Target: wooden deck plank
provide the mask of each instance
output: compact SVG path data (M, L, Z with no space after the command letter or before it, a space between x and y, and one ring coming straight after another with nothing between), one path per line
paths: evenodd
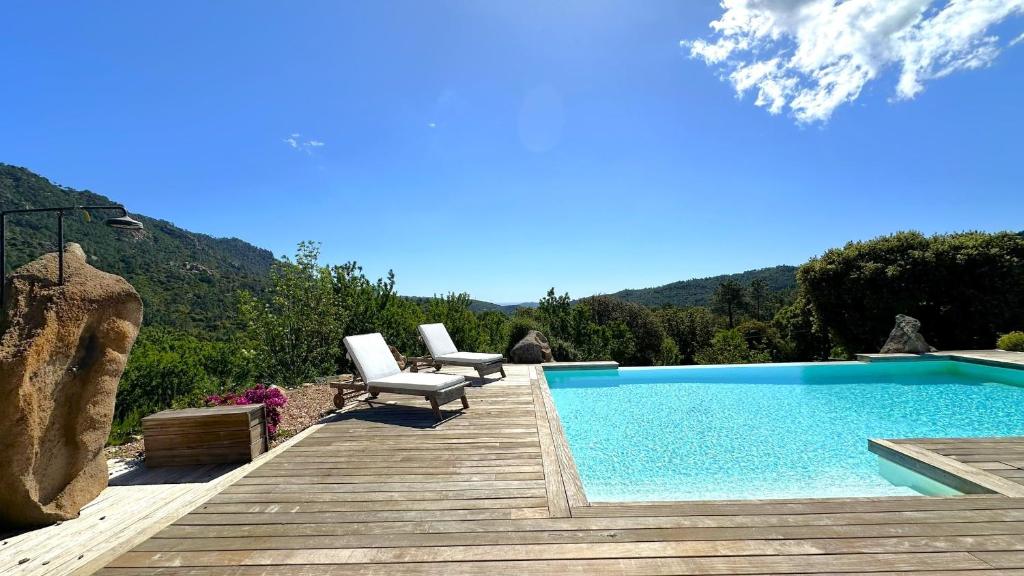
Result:
M536 368L530 366L529 371L530 388L535 408L538 435L548 499L548 507L551 517L565 517L570 516L571 512L564 485L562 480L553 437L546 408L541 397L541 392L536 377Z
M345 564L371 566L384 564L397 569L411 563L436 563L431 574L452 573L439 565L464 567L486 563L497 565L513 562L563 561L575 563L598 560L613 560L617 566L623 561L662 559L683 567L688 559L695 566L735 569L761 567L790 572L806 572L808 564L857 570L927 567L932 568L985 569L993 567L967 552L929 552L825 553L814 547L797 543L769 546L757 541L747 541L727 548L740 553L709 557L700 551L726 549L723 542L652 543L648 545L638 543L595 545L479 546L448 548L365 548L282 550L249 550L206 552L128 552L110 567L138 568L181 567L284 566L296 564L333 565ZM1017 568L1018 558L1011 556L1000 567ZM881 558L888 562L879 566ZM394 572L379 570L381 574Z
M142 551L196 551L329 548L460 546L574 543L743 540L819 539L1015 535L1024 534L1024 522L982 522L972 523L808 526L719 528L696 527L684 528L649 528L633 529L458 532L423 532L388 534L310 535L281 535L270 537L226 537L152 538L135 549Z

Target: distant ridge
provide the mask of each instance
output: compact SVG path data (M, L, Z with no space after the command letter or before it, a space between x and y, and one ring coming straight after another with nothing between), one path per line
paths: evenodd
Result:
M470 310L477 313L491 311L498 312L510 315L515 314L516 310L520 308L536 308L538 304L535 302L529 302L514 304L503 305L481 300L471 299L469 306ZM424 306L432 297L413 296L408 296L409 299Z
M217 238L179 228L170 222L132 213L146 228L140 233L119 233L99 223L105 214L96 213L97 222L87 223L79 214L65 217L66 241L81 243L93 266L126 277L144 298L146 324L221 333L237 324L236 295L239 290L262 292L275 259L271 252L236 238ZM707 305L715 289L722 282L732 279L746 286L756 278L764 278L772 292L781 292L795 288L795 266L777 266L733 274L675 282L658 287L623 290L610 295L628 301L654 307L670 304L680 307ZM117 203L107 197L88 191L80 191L58 185L24 168L0 163L0 205L3 209ZM8 271L55 249L55 217L43 214L8 218ZM469 307L475 312L495 311L511 315L519 308L537 308L537 301L503 305L473 299ZM409 297L423 304L429 298Z
M236 322L236 293L240 290L262 292L275 257L271 252L235 238L217 238L180 228L169 222L131 213L146 226L143 231L130 233L118 232L100 223L108 214L97 212L92 223L86 222L81 214L65 214L65 241L81 244L91 264L102 270L123 276L138 290L144 301L144 320L146 324L219 333ZM117 203L107 197L88 191L81 191L57 185L27 169L0 163L0 205L5 209L71 206L86 204L103 205ZM9 216L7 235L7 272L46 253L56 250L56 217L52 214Z
M733 280L745 286L754 280L760 278L766 281L771 292L783 292L796 288L796 266L781 265L773 267L751 270L739 273L679 281L656 287L639 289L627 289L609 295L627 301L653 307L668 305L680 307L705 306L709 304L713 293L719 284L729 280Z

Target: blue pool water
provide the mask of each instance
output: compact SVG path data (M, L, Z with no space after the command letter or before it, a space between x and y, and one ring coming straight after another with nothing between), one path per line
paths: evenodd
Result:
M867 438L958 437L1024 435L1024 371L967 363L940 360L911 362L798 364L551 371L545 373L588 498L593 501L682 500L910 495L917 491L890 483L880 474L878 458L867 450Z

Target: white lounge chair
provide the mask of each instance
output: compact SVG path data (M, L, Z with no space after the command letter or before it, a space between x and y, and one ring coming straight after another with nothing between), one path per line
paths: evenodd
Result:
M376 398L380 392L422 396L430 402L433 413L438 419L442 418L439 407L455 400L461 400L463 408L469 408L468 400L465 395L465 378L461 376L438 374L402 372L380 333L344 337L344 344L359 373L370 396Z
M503 366L504 359L501 354L466 352L459 352L443 323L418 325L419 335L427 348L431 357L431 362L437 370L444 365L464 366L475 368L481 378L489 374L500 372L502 379L506 376Z

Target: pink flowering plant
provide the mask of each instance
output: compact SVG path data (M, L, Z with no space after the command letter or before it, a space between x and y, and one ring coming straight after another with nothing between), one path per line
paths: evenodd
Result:
M258 384L240 394L234 393L227 393L223 395L212 395L207 397L206 402L208 406L238 405L261 404L265 406L267 422L267 430L270 438L275 438L281 419L280 409L287 403L287 398L279 388L266 386Z

